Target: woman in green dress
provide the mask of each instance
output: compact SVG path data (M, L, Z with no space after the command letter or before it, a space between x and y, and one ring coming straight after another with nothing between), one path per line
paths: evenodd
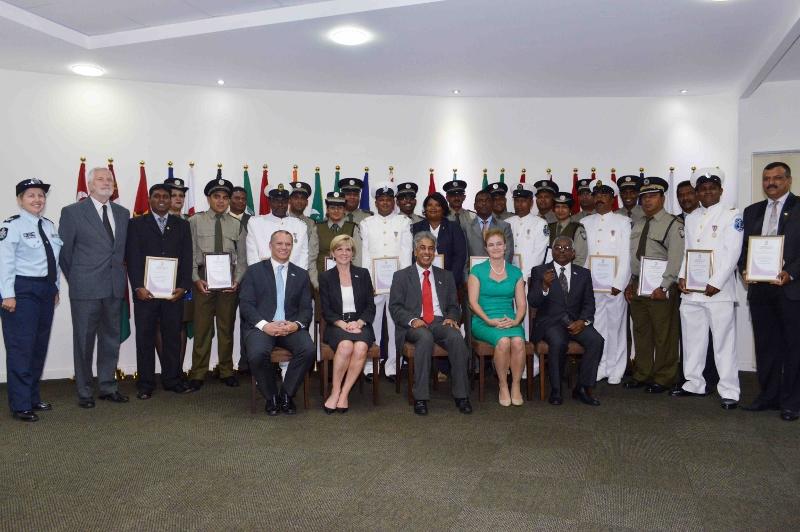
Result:
M494 345L494 364L499 380L499 403L503 406L513 405L518 406L523 404L520 382L525 365L525 342L524 329L521 323L525 316L527 304L522 273L519 268L505 261L506 240L502 230L491 229L483 236L489 259L473 267L468 278L468 296L470 306L473 312L472 321L472 336L476 339ZM507 376L510 367L512 375L512 384L509 392Z

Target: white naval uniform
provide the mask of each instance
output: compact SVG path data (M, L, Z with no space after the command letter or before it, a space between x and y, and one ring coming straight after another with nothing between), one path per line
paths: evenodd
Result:
M736 300L735 283L735 271L743 242L743 220L738 210L729 208L719 203L708 208L699 207L685 218L685 249L713 250L713 273L708 283L721 291L710 297L698 292L683 294L680 308L683 348L683 368L686 381L683 385L684 390L695 393L705 393L706 384L703 375L707 354L709 327L713 336L714 358L720 379L716 389L722 399L739 400L740 391L735 343L735 321L734 304ZM685 255L679 276L685 279Z
M270 257L271 253L269 246L270 239L273 233L278 230L285 230L293 235L293 245L289 261L305 270L309 268L308 229L306 223L296 217L287 216L281 219L271 213L266 215L251 217L248 222L246 244L248 266Z
M607 377L609 384L620 384L627 364L627 341L626 336L627 314L627 303L623 295L631 276L630 263L630 241L631 225L629 217L610 212L603 215L597 213L586 216L580 221L586 230L588 248L587 261L585 267L589 268L589 257L593 255L607 255L617 257L617 272L612 286L621 292L615 296L609 293L601 292L594 292L596 306L594 321L594 327L605 340L602 357L598 367L597 381Z
M378 214L365 218L359 225L362 241L362 267L369 268L374 284L375 278L372 269L372 259L386 257L399 257L399 269L410 266L412 253L412 237L409 218L402 214L395 212L385 217ZM375 295L376 314L373 323L376 344L380 345L381 341L383 315L386 314L388 335L388 356L384 368L387 376L396 375L396 363L395 326L388 309L389 293ZM369 359L364 368L364 373L369 374L373 373L372 363Z

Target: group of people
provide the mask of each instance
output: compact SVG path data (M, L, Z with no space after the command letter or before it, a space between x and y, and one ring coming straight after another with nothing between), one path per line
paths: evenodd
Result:
M600 382L680 397L706 396L712 390L703 373L712 360L720 377L716 390L726 411L738 407L740 396L735 339L736 271L745 272L749 236L783 235L784 268L774 281L747 284L755 341L760 394L746 409L779 411L782 420L797 420L800 407L800 331L797 322L800 301L800 206L791 191L791 168L779 161L764 168L761 182L767 199L747 207L743 215L721 203L724 173L712 168L676 185L682 214L675 216L663 209L669 184L659 177L622 176L618 181L580 180L576 198L549 179L512 189L513 215L507 208L508 185L494 182L474 195L474 211L463 208L467 183L456 178L423 199L421 216L416 214L417 184L381 182L373 191L376 213L358 208L363 182L354 178L341 179L339 191L327 193L325 219L317 223L304 214L312 187L300 181L268 190L271 213L257 217L245 213L246 191L218 175L204 187L209 209L190 217L181 214L186 185L174 176L149 188L149 214L132 218L128 210L110 201L115 182L108 168L93 168L88 174L89 198L63 208L58 226L43 216L50 185L32 178L15 186L20 213L5 220L0 228L0 311L7 354L9 402L13 417L28 422L53 406L41 399L39 388L62 272L68 282L78 403L83 409L96 406L92 365L96 344L98 400L127 403L114 378L119 354L119 318L127 281L133 294L137 360L137 399L149 400L157 388L155 360L159 355L162 388L180 394L200 391L209 372L212 342L216 338L219 378L226 386L238 387L237 373L253 373L268 415L296 413L293 396L318 357L312 334L318 320L325 327L321 340L334 351L331 393L323 404L325 414L347 413L349 393L358 378L396 380L405 343L414 344L413 412L427 415L431 378L448 379L457 410L470 414L470 338L491 345L500 406L522 406L521 380L537 375L526 375L526 340L548 344L549 404L561 405L566 356L571 340L584 347L573 397L586 405L600 406L593 389ZM690 290L686 283L687 249L711 252L713 268L704 291ZM148 261L157 258L177 261L172 294L153 294L148 287ZM211 255L227 255L231 267L229 287L212 284L206 268ZM643 259L660 259L666 266L655 288L641 293L640 267ZM386 320L386 362L375 368L366 355L374 343L381 344ZM182 373L188 327L195 332L189 373ZM290 351L291 359L274 369L270 355L275 346ZM614 268L604 287L595 280L600 259ZM239 368L233 364L234 335L241 334ZM447 360L432 359L436 344L447 352ZM580 203L580 213L572 215L573 202Z

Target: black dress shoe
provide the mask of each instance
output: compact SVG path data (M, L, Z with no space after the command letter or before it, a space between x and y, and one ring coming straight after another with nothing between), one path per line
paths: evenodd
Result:
M746 411L752 411L756 412L758 411L773 410L777 411L781 409L777 403L771 403L757 399L749 405L742 406L742 409Z
M341 414L345 414L348 412L349 408L350 407L337 407L336 410L337 413Z
M593 397L589 388L582 386L577 386L573 391L572 395L574 399L578 399L583 403L592 406L600 406L600 401Z
M151 398L152 398L152 392L140 391L136 394L137 399L142 400L147 400Z
M196 379L193 379L189 380L188 385L193 391L198 391L203 387L204 383L204 381Z
M562 405L563 401L560 392L551 392L548 400L549 404L556 406Z
M668 388L664 386L656 383L653 383L646 386L645 391L646 393L655 394L664 393L667 389Z
M178 382L178 384L169 388L164 388L167 390L179 394L183 394L190 393L194 391L190 386L182 382Z
M722 399L721 402L721 407L725 410L732 410L737 408L738 406L738 401L737 401L730 399Z
M47 402L41 402L37 403L34 403L31 408L35 411L48 411L52 410L52 404Z
M276 416L280 413L280 409L278 403L277 397L274 396L266 400L265 411L268 416Z
M787 421L794 421L798 420L799 415L798 412L786 409L782 410L780 416L782 420Z
M473 410L470 402L468 398L456 398L455 403L459 411L463 414L471 414Z
M366 374L364 377L365 382L371 384L373 381L373 375L371 374Z
M221 379L223 383L224 384L229 387L239 387L240 385L239 381L238 380L235 376L230 376L223 379Z
M288 415L292 415L296 414L296 407L293 401L292 397L288 396L288 394L284 393L279 396L279 403L281 412Z
M708 394L703 394L691 392L683 389L684 388L674 388L668 393L672 397L704 397Z
M414 413L418 415L428 415L427 400L415 400L414 405Z
M323 405L323 409L326 415L330 415L336 413L338 409L336 408L328 408L327 406Z
M249 368L239 368L237 371L238 374L244 376L248 376L252 373L251 372Z
M97 396L101 400L108 401L118 403L126 403L130 400L127 396L123 395L117 391L109 394L104 394Z
M86 398L84 399L79 399L78 403L79 407L88 409L93 408L95 408L95 402L93 398Z
M637 389L642 387L645 386L645 383L634 379L629 379L631 380L626 381L623 385L625 389Z
M22 411L16 411L12 412L13 418L26 422L34 422L38 421L39 417L31 410L24 410Z

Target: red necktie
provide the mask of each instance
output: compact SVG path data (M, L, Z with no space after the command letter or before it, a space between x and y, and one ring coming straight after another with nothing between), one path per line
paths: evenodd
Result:
M425 270L422 288L422 318L427 325L431 324L434 318L432 291L430 280L430 270Z

